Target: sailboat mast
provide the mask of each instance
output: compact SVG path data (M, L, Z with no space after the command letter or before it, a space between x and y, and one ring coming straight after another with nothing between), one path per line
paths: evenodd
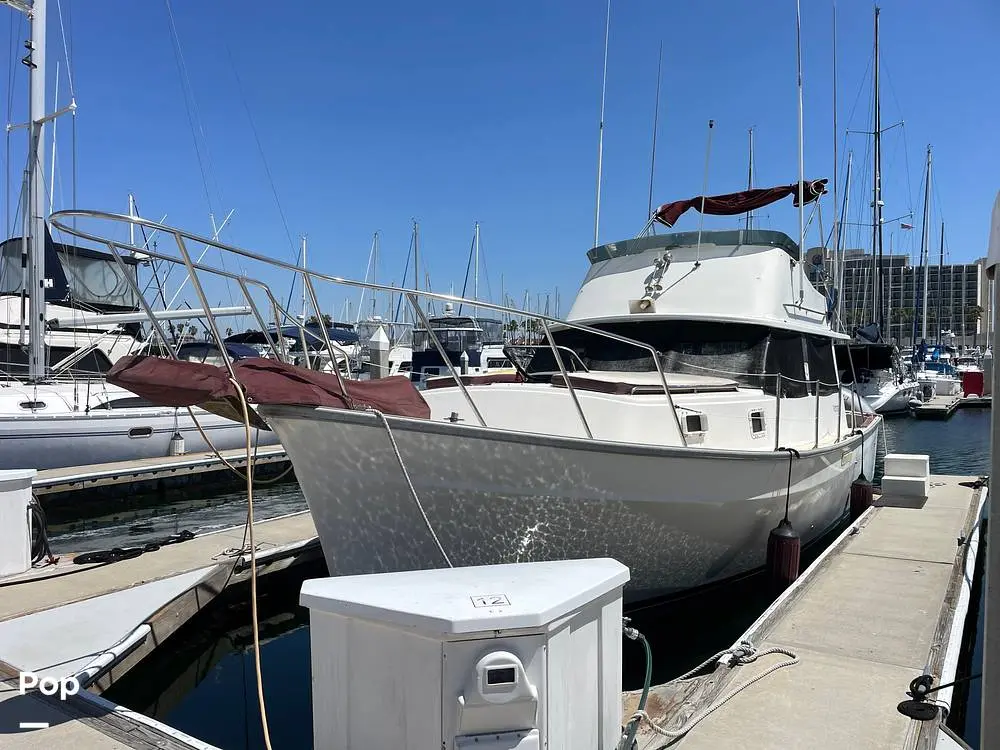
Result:
M44 266L46 233L45 210L45 194L43 182L44 146L43 136L45 115L46 48L46 0L34 0L31 9L31 47L29 55L30 80L30 112L29 171L30 213L28 225L30 252L28 261L29 359L29 380L36 381L43 379L46 373L44 329Z
M605 42L604 49L604 59L602 85L599 127L599 134L596 189L594 232L594 248L598 245L602 174L603 148L603 138L606 94L607 70L610 24L611 0L608 0L607 7Z
M799 208L798 212L799 240L799 304L801 305L804 299L805 271L805 232L804 215L805 207L804 184L804 137L803 114L803 88L800 1L796 0L796 18L798 113L798 190Z
M832 107L833 117L833 158L834 166L833 170L832 191L833 203L835 212L833 226L832 244L834 249L833 264L833 276L837 297L836 306L837 320L840 321L840 300L842 296L841 261L839 250L840 238L839 189L838 177L839 165L838 157L837 90L837 23L836 4L835 0L832 4L832 53L833 63L832 67L833 101Z
M750 190L753 188L754 159L754 136L752 126L748 131L749 143L748 176L747 189ZM752 209L747 212L746 219L746 223L745 227L747 231L751 230L754 216Z
M942 291L943 266L944 248L944 241L945 225L942 221L941 229L940 250L938 272L936 317L937 343L941 345L942 313L942 302L943 298Z
M414 290L420 290L419 271L419 231L417 222L414 220L413 227L414 257Z
M379 231L375 231L373 238L373 252L372 275L372 283L377 284L377 271L379 259L380 243ZM372 294L372 318L376 317L377 311L376 305L377 301L377 294L373 289Z
M301 235L301 249L302 267L307 269L307 259L306 255L307 251L307 244L306 235ZM302 317L304 322L306 320L307 304L306 293L307 295L306 285L303 278L302 291Z
M475 255L474 286L474 300L478 301L479 267L480 237L480 232L479 223L476 221L474 232L474 251Z
M662 63L662 51L663 45L661 40L659 48L657 76L655 98L651 153L649 188L648 197L647 222L653 215L652 210L655 166L656 146L658 126L658 117L660 98Z
M928 144L925 183L924 210L921 249L921 261L923 268L923 291L922 314L922 339L926 341L927 335L928 274L928 266L930 235L930 207L932 164L931 148Z
M837 309L837 317L843 328L843 303L844 271L845 265L841 249L842 240L839 230L836 236L835 253L838 260L837 285L838 292ZM849 151L845 177L845 191L843 205L837 225L838 227L844 222L850 197L850 188L853 164L853 151Z
M875 7L874 75L874 167L873 238L872 244L873 256L873 307L881 334L884 329L884 311L882 279L883 246L881 164L881 118L879 81L880 69L879 46L879 21L880 9Z

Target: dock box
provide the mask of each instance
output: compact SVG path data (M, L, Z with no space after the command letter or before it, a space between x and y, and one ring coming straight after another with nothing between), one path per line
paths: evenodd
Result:
M616 747L621 737L622 588L630 576L627 568L613 559L589 559L399 572L309 580L303 584L300 601L310 609L314 746L328 750L425 750L429 748L444 750L578 750Z

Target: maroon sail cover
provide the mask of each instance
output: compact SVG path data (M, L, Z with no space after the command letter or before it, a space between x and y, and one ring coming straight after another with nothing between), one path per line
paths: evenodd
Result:
M235 362L234 370L250 404L321 406L348 409L374 408L387 414L426 419L430 417L430 407L406 376L398 376L368 381L345 380L346 391L337 375L296 367L273 359L251 358ZM197 406L237 421L243 421L241 404L226 367L150 356L128 356L121 358L107 374L108 382L123 387L156 404L176 407ZM257 426L264 426L262 420L252 413L251 418Z
M736 193L714 196L699 196L686 200L677 201L660 206L656 211L655 220L671 228L684 212L692 208L710 215L736 215L767 206L790 195L794 196L794 205L798 207L799 182L794 184L763 189L753 189ZM817 199L826 192L827 179L803 182L804 203L808 204Z

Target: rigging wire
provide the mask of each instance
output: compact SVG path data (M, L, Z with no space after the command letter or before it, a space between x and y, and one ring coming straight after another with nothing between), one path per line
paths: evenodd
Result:
M8 89L6 123L10 126L13 116L14 86L16 76L16 47L13 39L22 35L24 26L24 16L20 12L10 16L10 28L8 49L11 50L11 55L8 59ZM12 194L11 185L11 172L10 149L12 130L6 129L6 148L5 165L6 181L5 204L5 217L4 224L7 229L8 236L14 236L14 224L11 220L10 199ZM14 16L17 16L16 32ZM17 214L15 211L14 216L15 223Z
M182 93L184 97L185 108L200 170L206 199L210 212L214 213L213 204L209 188L208 172L211 170L210 157L208 150L206 135L195 110L196 103L187 70L171 5L170 0L164 0L168 21L173 51L181 82ZM198 137L198 132L206 142L204 146L205 154L203 158L202 150ZM205 162L209 162L207 169Z
M177 27L170 0L164 0L168 18L168 23L175 60L177 66L186 112L202 180L202 185L212 224L213 236L219 237L222 230L216 227L214 205L212 197L214 193L218 204L224 203L222 191L216 176L209 146L209 140L199 113L199 109L183 53ZM225 285L230 303L235 304L230 280L226 278ZM226 270L224 253L219 253L221 268ZM165 284L173 267L167 269L164 279ZM245 274L245 267L238 261L241 272Z
M255 140L276 206L280 216L292 256L296 257L297 249L291 233L287 219L280 200L275 182L268 162L266 158L260 137L246 98L244 89L230 49L227 44L226 50L232 71L237 84L238 92Z

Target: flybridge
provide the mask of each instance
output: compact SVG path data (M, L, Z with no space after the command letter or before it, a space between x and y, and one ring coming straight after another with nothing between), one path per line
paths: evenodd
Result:
M787 235L780 231L760 229L736 229L732 230L712 230L681 232L662 235L649 235L601 245L588 251L587 256L591 263L652 251L693 248L699 245L699 234L701 246L727 246L736 247L745 246L778 248L784 250L793 260L800 261L801 254L798 245Z

